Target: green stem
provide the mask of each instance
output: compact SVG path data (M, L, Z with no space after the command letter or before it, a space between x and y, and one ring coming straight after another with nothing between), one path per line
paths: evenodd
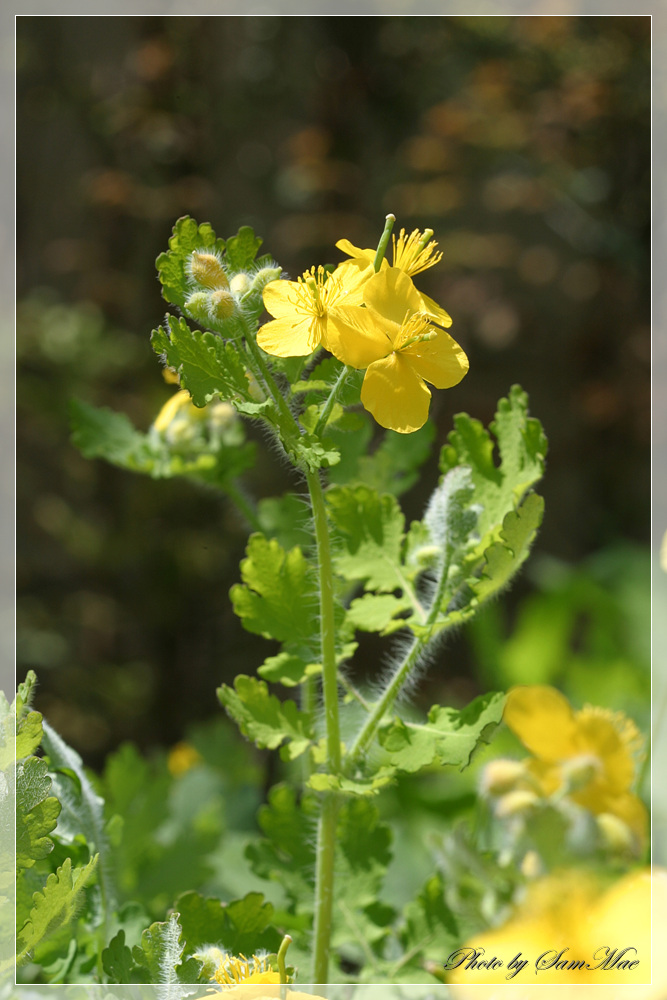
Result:
M261 375L270 394L287 422L293 424L298 428L296 421L276 383L259 347L251 333L247 331L245 339L247 348Z
M336 664L333 575L328 526L323 493L318 472L308 471L306 475L313 513L319 566L321 647L323 673L322 680L326 729L327 769L331 774L339 774L341 769L341 753L338 684ZM313 984L326 984L328 980L328 965L333 914L333 894L337 819L339 807L338 796L332 792L323 793L318 827L315 905Z
M368 749L384 716L394 703L423 650L431 639L432 627L437 619L445 593L453 549L449 547L445 553L443 564L436 591L426 621L426 631L421 635L415 637L405 657L389 681L382 696L375 706L371 714L360 731L350 751L348 758L348 767L353 767Z
M352 369L348 366L344 366L330 392L314 430L314 436L319 436L324 431L339 392Z
M376 273L380 270L386 251L395 221L395 216L391 213L386 216L385 226L379 242L373 264L374 270Z

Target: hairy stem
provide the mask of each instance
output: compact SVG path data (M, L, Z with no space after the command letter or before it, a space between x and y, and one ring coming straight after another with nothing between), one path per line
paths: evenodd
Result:
M445 594L449 569L453 552L453 548L447 548L437 586L425 624L428 629L421 635L415 637L404 659L399 665L390 679L382 695L358 735L350 751L348 758L348 767L353 767L368 749L384 717L394 703L411 672L432 636L432 627L435 623Z
M310 471L306 475L311 499L316 537L319 569L322 675L323 693L326 729L327 765L328 773L337 774L341 769L341 754L338 687L335 647L334 597L333 576L328 527L323 493L318 473ZM328 980L328 965L332 924L336 829L339 804L337 794L327 791L322 797L321 810L318 827L315 904L313 984L326 984Z

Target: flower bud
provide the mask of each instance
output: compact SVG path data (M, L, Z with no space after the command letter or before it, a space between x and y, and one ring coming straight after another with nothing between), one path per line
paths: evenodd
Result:
M527 776L523 762L507 759L498 759L487 764L482 773L481 780L481 790L483 794L491 796L500 796L516 789L517 785Z
M637 846L635 835L628 825L618 817L610 813L602 813L596 816L596 825L602 842L605 848L617 854L635 854Z
M544 865L538 853L534 850L528 850L521 863L521 873L528 879L534 879L544 874Z
M230 403L220 400L208 405L208 418L210 425L217 430L224 431L229 429L236 423L237 417L234 407Z
M252 281L251 290L254 292L261 292L267 284L280 278L282 270L279 266L273 267L265 267L260 269L255 275Z
M234 314L236 307L235 299L229 290L219 289L212 292L210 296L210 312L212 316L218 319L226 319Z
M249 371L245 372L249 385L249 393L252 399L260 403L265 401L266 397L255 376Z
M251 286L251 280L248 274L244 272L239 272L232 277L230 283L230 290L239 298L245 295L249 290Z
M210 320L211 297L209 292L195 292L184 302L184 308L190 317L204 325Z
M189 263L189 273L193 280L199 285L209 289L229 289L229 281L219 258L215 253L194 251L191 255Z
M562 772L569 792L580 790L590 783L597 775L601 769L601 763L598 758L591 754L582 754L565 761L562 766Z
M515 790L509 792L501 797L498 801L496 807L496 815L500 818L506 818L518 816L525 814L533 810L539 800L537 795L533 792L526 790Z

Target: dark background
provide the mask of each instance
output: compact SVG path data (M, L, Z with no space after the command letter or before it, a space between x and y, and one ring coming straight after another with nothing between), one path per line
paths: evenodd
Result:
M17 18L18 110L18 501L19 529L18 676L36 668L41 683L36 706L93 765L126 737L145 747L177 741L191 720L219 713L214 687L259 663L272 648L240 629L227 597L245 547L246 527L225 500L183 481L154 482L81 457L69 443L67 400L75 396L125 412L144 430L169 395L147 337L165 313L153 266L178 216L189 213L229 237L242 224L254 225L271 253L293 277L314 263L339 261L334 242L344 236L361 246L375 246L387 211L397 214L397 227L432 227L444 253L442 264L417 279L454 317L452 332L471 358L471 371L458 388L433 394L438 445L446 439L454 413L464 409L487 423L512 383L521 382L549 436L545 520L533 559L554 556L573 565L621 543L649 543L649 231L650 17L23 17ZM446 677L423 686L423 700L470 698L484 684L464 633L446 649ZM256 496L273 496L295 486L286 469L267 455L247 481ZM408 517L419 516L436 480L435 453L420 482L403 500ZM529 571L501 602L509 620L533 586ZM375 653L359 669L376 670Z

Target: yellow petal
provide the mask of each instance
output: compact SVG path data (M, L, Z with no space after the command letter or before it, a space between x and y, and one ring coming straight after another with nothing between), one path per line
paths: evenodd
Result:
M371 249L363 249L356 247L347 239L341 239L336 243L336 247L353 258L363 258L367 260L371 263L374 261L376 251Z
M300 318L292 313L290 317L279 318L269 322L261 327L257 335L257 343L266 353L279 357L296 357L309 355L320 344L325 327L321 321L314 317L308 317Z
M444 331L438 330L433 340L419 342L401 350L401 357L409 358L412 366L422 378L440 389L449 388L459 383L469 369L469 363L467 357L455 340ZM436 327L430 327L431 331L435 331Z
M555 689L547 686L535 685L515 687L509 691L504 712L504 720L509 727L518 737L527 749L543 760L554 762L573 756L578 752L576 741L576 726L573 712L567 699Z
M299 282L282 280L276 281L271 281L266 285L262 294L266 308L277 320L294 312L296 302L299 291Z
M434 300L427 296L421 293L422 306L422 310L426 312L430 316L434 318L438 325L449 328L452 324L452 319L448 313Z
M364 287L364 300L367 305L375 310L384 317L390 319L400 326L407 316L422 310L422 298L408 275L396 267L388 267L369 278Z
M339 265L328 280L340 286L340 292L330 299L329 308L335 308L339 305L360 305L363 301L363 289L368 278L374 273L371 266L364 261L350 260Z
M400 354L392 353L391 355L370 365L366 373L361 392L361 402L381 426L402 433L410 433L419 429L427 420L431 396L430 392L421 378L408 363L402 359Z
M392 335L398 334L398 327L394 324L385 321L371 310L355 306L337 308L329 314L327 329L327 347L341 362L358 369L367 368L370 364L383 358L393 349Z

